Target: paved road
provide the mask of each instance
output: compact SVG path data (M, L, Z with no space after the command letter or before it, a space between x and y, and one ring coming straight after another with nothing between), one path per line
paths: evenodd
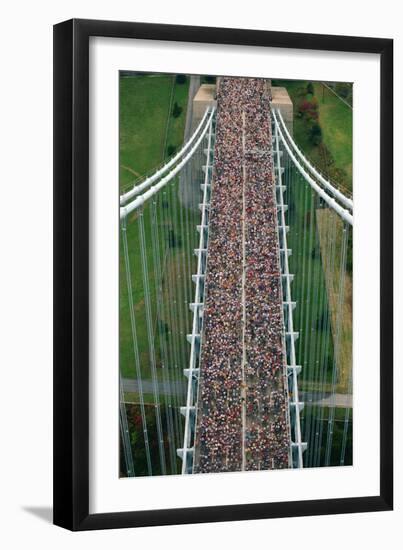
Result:
M307 404L315 404L318 406L328 407L333 405L333 400L331 394L327 393L325 394L318 392L308 392L300 391L299 394L300 400ZM172 381L169 387L166 387L162 381L158 381L158 388L160 395L176 395L183 396L186 394L187 382L184 377L183 381ZM334 404L336 408L352 408L353 404L352 394L334 394ZM138 385L137 380L124 378L122 379L124 392L138 393ZM153 385L152 380L143 380L143 393L153 393Z
M328 407L333 405L338 408L352 408L353 404L353 396L350 394L341 394L337 393L332 396L330 393L309 392L299 391L299 399L307 404L313 403L319 406Z
M180 177L179 196L181 203L184 207L194 209L196 210L200 201L200 181L196 181L196 179L192 178L192 162L189 162L181 171ZM189 91L186 118L184 137L184 141L187 141L190 137L194 128L193 111L193 99L200 86L200 76L190 76Z
M178 395L182 396L185 395L187 387L187 382L184 376L182 381L171 381L169 387L166 387L162 381L157 382L160 395ZM138 385L137 380L124 378L122 379L123 387L124 392L128 393L129 392L134 393L138 393ZM152 380L142 380L143 393L153 393L153 385Z

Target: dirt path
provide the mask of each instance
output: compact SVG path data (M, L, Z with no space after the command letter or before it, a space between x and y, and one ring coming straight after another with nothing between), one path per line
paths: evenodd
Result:
M122 168L128 171L133 174L133 175L137 177L141 177L141 174L137 172L133 169L130 167L125 165L121 165Z
M342 234L343 224L339 217L328 209L318 209L316 213L317 215L317 224L324 272L328 295L331 318L331 324L334 341L336 336L334 332L337 325L337 316L339 292L341 248L342 248ZM351 392L349 385L352 367L352 282L351 275L346 271L344 282L344 301L341 313L342 318L340 340L340 349L338 369L338 379L336 391L343 394ZM335 259L333 263L329 257L329 252L331 249L331 244L330 239L336 238L335 249ZM332 223L336 223L336 229L334 233L331 230Z

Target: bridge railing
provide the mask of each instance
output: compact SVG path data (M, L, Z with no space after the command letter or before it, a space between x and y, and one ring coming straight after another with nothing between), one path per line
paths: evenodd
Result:
M275 112L275 110L272 110L272 114L275 122L276 128L283 144L295 166L312 188L328 205L331 208L347 223L352 226L353 224L353 217L349 210L343 207L321 187L321 185L309 174L307 170L303 168L301 164L298 160L295 151L293 151L293 147L289 144L283 133Z
M189 368L185 369L184 373L188 380L186 405L180 409L185 418L185 423L183 447L177 451L178 455L182 460L182 474L192 473L195 459L195 436L197 420L197 407L199 386L200 362L205 284L204 280L205 276L207 261L208 227L208 207L210 199L210 192L212 171L209 167L212 159L214 143L213 131L214 127L214 120L211 116L207 140L205 177L202 186L201 223L198 227L199 235L199 247L195 251L197 258L197 271L193 278L195 285L194 302L189 306L193 312L192 331L187 337L191 347L189 363Z
M209 111L209 108L207 108L197 128L190 138L183 146L178 153L167 162L166 162L150 176L145 178L142 182L136 185L129 191L120 196L120 205L124 205L133 197L140 194L158 180L176 164L193 144L206 122Z
M287 238L287 227L285 217L286 206L284 203L284 195L285 187L282 181L282 175L283 169L281 165L281 156L278 127L274 124L275 150L274 148L276 183L277 190L276 195L276 199L278 210L278 221L279 243L282 247L283 253L283 257L280 263L282 272L283 304L284 343L285 349L285 360L287 364L285 368L286 384L289 407L288 411L290 435L290 446L291 462L290 466L298 468L303 468L303 453L306 448L306 443L302 441L300 414L304 404L299 400L298 381L298 375L301 369L297 364L295 346L295 340L298 335L294 330L293 317L293 311L295 304L292 300L291 289L291 276L289 270ZM284 308L287 312L284 316ZM290 393L292 397L290 401Z
M138 196L131 202L125 205L120 207L120 218L121 220L132 212L142 206L147 201L164 187L174 178L193 156L198 149L209 128L211 127L212 122L215 111L213 106L209 112L210 114L204 127L193 146L190 150L174 168L164 177L158 181L155 185L151 185L149 189Z
M347 199L352 199L352 192L346 186L342 184L338 181L332 178L329 173L322 169L320 169L315 165L315 161L307 153L297 146L293 138L288 130L287 126L281 114L281 110L277 109L277 113L281 118L282 128L287 131L287 133L290 137L294 144L305 158L310 166L314 167L316 172L320 174L322 178L343 194Z
M285 124L280 110L277 110L277 115L283 131L293 150L301 160L306 167L333 196L347 208L351 211L353 210L353 202L350 198L345 196L332 182L328 181L316 167L312 165L297 145L290 134L288 129Z

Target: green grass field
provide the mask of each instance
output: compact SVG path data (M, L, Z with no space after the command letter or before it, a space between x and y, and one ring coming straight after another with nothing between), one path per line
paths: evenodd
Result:
M320 83L314 83L315 94L319 101L320 121L323 131L323 139L333 158L336 166L346 172L347 180L350 185L349 189L352 189L352 110L327 88Z
M323 146L315 146L310 142L305 120L297 116L298 107L302 100L309 97L306 92L308 81L278 80L273 80L271 85L286 87L294 106L294 137L299 146L318 168L328 175L343 188L352 191L352 110L346 105L329 90L320 83L314 83L314 90L319 106L319 120L323 133Z
M157 197L146 205L142 214L135 212L128 217L127 234L135 318L142 376L145 380L151 378L149 345L145 309L145 292L143 281L139 215L143 216L146 255L157 371L158 378L162 379L161 364L162 359L161 346L162 339L166 340L170 351L169 360L183 368L187 352L186 332L189 325L190 313L185 303L182 280L184 276L181 259L190 252L196 238L197 213L184 211L178 197L178 180L173 180ZM175 83L175 77L162 75L158 77L139 76L121 77L120 82L120 178L121 189L125 188L138 177L150 172L162 162L166 155L167 146L171 144L179 148L183 140L188 91L188 82L180 85ZM120 244L120 366L123 377L135 377L132 333L122 238ZM162 293L160 289L161 283L152 245L154 231L158 231L158 251L164 282ZM181 115L175 119L170 115L175 101L183 108ZM176 321L169 326L169 308L175 308ZM157 300L159 300L160 317L157 319ZM191 290L191 282L186 289ZM175 245L171 244L174 235Z
M318 200L308 185L304 183L298 175L285 173L285 180L288 187L286 198L289 210L288 224L290 228L287 238L288 247L293 251L289 259L289 269L295 276L291 290L293 299L297 304L294 313L294 325L299 334L296 344L297 359L303 368L299 378L299 387L303 390L319 390L326 384L331 382L333 362L333 345L330 328L329 304L326 288L318 233L316 227L316 223Z
M338 318L338 296L340 291L341 271L341 252L342 248L343 226L341 219L327 207L317 211L317 223L322 260L326 281L327 294L329 300L332 324L333 338L336 338L336 330ZM343 300L340 314L342 320L340 330L340 350L338 358L337 386L336 391L342 393L349 393L352 367L352 280L351 273L346 272L344 279ZM335 254L334 260L332 260L330 252L332 246L331 239L335 240L334 244ZM332 226L336 227L336 231L332 231Z
M120 78L120 188L125 189L130 186L132 182L152 171L163 162L168 144L179 148L183 142L183 138L188 92L188 83L180 85L175 84L175 76L166 75L154 76L126 76ZM170 111L175 101L183 108L182 114L176 119L170 116Z
M129 76L120 78L120 188L124 188L134 180L148 172L161 163L164 157L165 137L166 128L169 121L169 111L174 78L170 76L162 76L158 78L152 78L145 76Z

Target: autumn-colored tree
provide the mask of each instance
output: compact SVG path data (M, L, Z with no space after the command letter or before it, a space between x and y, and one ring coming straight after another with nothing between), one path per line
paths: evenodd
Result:
M174 105L172 113L172 115L174 118L178 118L182 112L182 107L177 104L179 103L175 102Z
M313 124L310 130L310 134L309 135L311 143L316 146L320 144L322 141L322 130L319 124L315 123L316 124Z
M312 120L316 122L319 118L319 106L317 98L315 96L310 99L303 99L299 105L298 109L300 117L304 117L308 121Z

